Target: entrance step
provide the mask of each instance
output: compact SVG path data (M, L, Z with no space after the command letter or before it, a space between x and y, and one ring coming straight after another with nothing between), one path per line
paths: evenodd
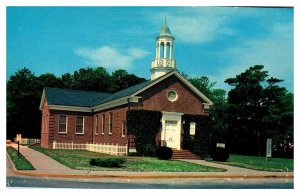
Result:
M201 157L197 155L196 155L190 151L188 150L179 150L173 149L173 152L172 159L190 159L201 160Z

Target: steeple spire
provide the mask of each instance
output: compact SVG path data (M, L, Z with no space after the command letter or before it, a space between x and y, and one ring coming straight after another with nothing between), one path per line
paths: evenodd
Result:
M161 29L160 33L156 38L156 56L151 65L151 80L153 80L173 70L176 70L176 62L173 58L173 41L176 39L171 35L170 30L167 24L167 18L165 15L165 19L164 24Z

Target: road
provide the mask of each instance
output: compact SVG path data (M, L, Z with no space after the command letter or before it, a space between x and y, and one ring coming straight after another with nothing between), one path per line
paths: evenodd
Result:
M6 186L14 188L17 187L25 188L29 187L38 188L70 188L93 189L294 189L293 179L286 180L288 179L186 179L182 180L170 179L165 179L161 180L157 179L153 180L149 179L145 180L114 180L112 179L103 181L103 180L88 179L74 180L73 181L61 179L57 179L25 177L7 176Z

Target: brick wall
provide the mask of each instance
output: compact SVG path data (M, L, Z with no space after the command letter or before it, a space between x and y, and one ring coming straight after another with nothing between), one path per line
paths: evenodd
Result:
M47 105L47 101L44 101L43 109L42 111L42 115L41 132L41 146L47 148L48 148L49 142L49 123L50 113L49 109Z
M78 112L65 111L61 111L51 110L50 121L50 127L49 142L53 144L53 141L66 143L67 142L82 143L92 142L93 117L92 114L88 113ZM59 116L62 115L66 115L67 117L67 132L65 133L60 133L58 132L59 124ZM76 134L75 132L76 124L76 120L77 116L80 116L84 118L84 133L82 134Z
M186 114L192 114L203 115L205 114L203 106L201 102L205 102L201 99L181 81L175 76L172 76L155 85L138 95L142 97L140 100L141 102L134 107L137 109L152 110L159 111L178 112ZM167 94L169 90L176 90L178 94L178 97L176 101L172 102L167 99Z
M126 113L128 109L127 105L120 106L115 108L106 110L92 114L90 113L85 113L65 111L59 111L51 110L50 113L45 100L42 114L47 117L42 117L42 128L45 120L47 120L48 131L41 131L41 147L52 148L53 141L60 142L64 142L85 143L89 142L110 144L127 145L127 133L125 133L125 137L122 137L122 122L126 120ZM138 109L173 112L178 112L186 114L207 115L208 113L204 111L202 103L203 101L191 90L175 76L172 76L150 88L138 95L141 97L139 104L131 104L131 109ZM67 134L58 133L58 123L60 114L67 115ZM84 134L75 134L76 116L84 116ZM178 99L174 102L169 101L167 98L167 94L169 90L176 90L178 94ZM109 134L109 113L112 112L112 134ZM102 114L105 114L105 131L102 135ZM98 135L95 135L95 122L96 114L98 117Z
M126 120L126 113L128 109L127 105L123 105L125 106L120 106L113 109L110 109L99 112L94 115L94 124L95 122L96 114L98 117L98 135L95 134L95 125L94 127L93 140L95 143L99 143L125 145L127 144L127 139L126 122L125 125L125 135L126 136L122 137L122 123L127 121ZM109 115L110 111L112 114L112 134L109 134ZM104 130L105 130L103 135L102 133L102 117L103 113L105 115Z

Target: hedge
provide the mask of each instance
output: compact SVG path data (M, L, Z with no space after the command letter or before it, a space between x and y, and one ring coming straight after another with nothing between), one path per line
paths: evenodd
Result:
M155 156L156 154L156 137L159 132L161 128L161 123L162 113L157 111L139 110L131 110L127 111L127 124L128 134L133 134L135 138L134 139L138 155L145 156Z
M122 164L126 161L125 158L117 157L111 157L109 158L101 158L91 159L90 161L90 165L94 166L107 167L121 167L121 163Z
M184 121L183 128L184 133L183 142L183 149L191 150L192 151L203 158L207 155L208 151L209 139L209 133L211 130L211 120L209 116L195 115L190 115L186 114L182 116L182 120ZM193 136L190 135L190 125L191 121L196 123L195 135Z

